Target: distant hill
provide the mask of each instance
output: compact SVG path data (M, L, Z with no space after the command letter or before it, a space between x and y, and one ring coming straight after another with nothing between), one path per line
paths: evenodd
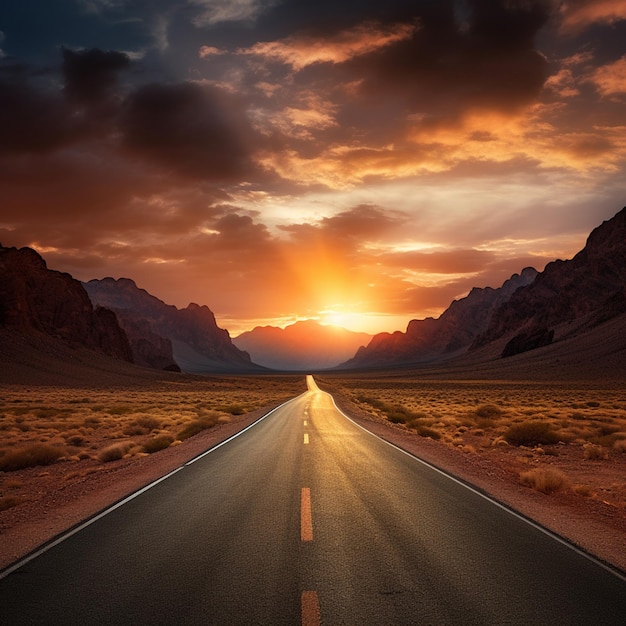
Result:
M533 283L515 292L510 299L495 311L487 328L473 342L474 349L504 338L509 338L502 351L503 356L509 356L579 334L626 313L626 207L612 218L592 231L583 249L570 260L558 260L548 264L543 272L539 274Z
M334 367L355 353L358 348L369 343L372 336L368 334L353 332L340 327L320 324L312 319L295 323L284 328L269 326L257 327L234 338L233 343L240 348L247 351L255 362L270 368L281 370L312 371Z
M376 334L368 345L359 349L354 357L341 365L342 368L383 367L440 360L467 349L481 332L487 328L493 312L503 303L509 299L518 288L531 283L537 275L537 271L530 267L525 269L519 274L515 274L499 288L473 288L465 298L453 301L446 311L437 319L430 318L409 321L406 332L384 333Z
M228 332L218 327L214 315L207 306L200 306L193 303L183 310L167 304L137 286L133 280L126 278L105 278L101 280L95 279L83 284L93 303L104 306L115 312L131 337L135 337L132 326L142 326L146 330L171 343L173 358L184 371L195 373L202 373L228 371L257 371L261 369L252 362L249 355L236 347L232 342Z
M45 260L31 248L6 248L0 245L0 327L3 331L3 340L17 343L45 344L53 351L57 345L59 350L85 348L116 359L133 362L132 351L127 337L113 312L100 306L93 306L83 286L68 274L48 269Z
M611 362L624 358L612 352L623 350L623 343L604 340L608 336L617 337L626 332L626 208L592 231L584 248L571 260L558 260L548 264L541 274L529 268L514 276L499 289L473 289L466 298L456 301L437 319L414 320L410 322L405 333L380 333L341 368L395 367L416 364L460 363L466 361L463 356L475 353L474 362L510 357L563 342L562 346L569 362L572 358L572 346L589 345L590 337L598 337L598 347L594 350L595 360L601 360L600 349L611 353ZM549 351L558 362L559 345ZM585 341L572 341L580 336Z

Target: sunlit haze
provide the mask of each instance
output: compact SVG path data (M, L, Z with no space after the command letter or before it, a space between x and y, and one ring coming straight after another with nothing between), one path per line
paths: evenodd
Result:
M0 242L6 246L31 246L42 254L50 267L80 278L127 277L170 305L206 304L232 336L262 324L284 326L306 318L365 332L404 330L411 319L436 316L473 287L496 286L528 265L541 271L550 260L573 257L591 230L626 205L626 1L558 0L325 1L123 0L25 0L0 6Z

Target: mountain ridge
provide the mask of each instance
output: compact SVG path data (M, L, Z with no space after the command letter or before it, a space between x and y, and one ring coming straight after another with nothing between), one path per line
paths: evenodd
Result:
M70 347L84 347L110 357L133 363L133 355L127 336L119 324L116 315L107 308L93 305L81 283L69 274L49 269L43 257L31 248L5 248L0 243L0 326L8 331L33 338L37 335L49 337Z
M521 286L531 283L537 275L537 270L528 266L519 274L514 274L499 287L472 288L467 296L452 302L439 318L427 318L420 320L412 320L408 323L406 332L382 333L377 334L368 345L360 349L353 358L341 364L341 368L389 366L440 360L470 346L473 340L485 329L494 310L505 301Z
M252 362L248 354L240 350L233 344L228 331L218 327L213 313L207 306L191 303L184 309L179 309L173 305L169 305L139 286L132 279L107 277L103 279L93 279L83 284L92 301L113 310L127 326L139 323L143 320L148 323L150 331L169 341L174 361L184 361L189 371L200 373L228 370L259 370L258 366Z
M256 327L232 339L234 344L250 353L252 359L261 365L279 370L299 371L328 369L337 365L354 353L358 347L371 340L371 335L348 330L338 326L321 324L315 320L308 319L296 322L283 328L269 325Z

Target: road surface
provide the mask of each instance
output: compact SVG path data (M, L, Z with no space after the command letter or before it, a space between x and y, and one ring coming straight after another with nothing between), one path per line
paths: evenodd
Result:
M377 624L464 625L481 624L610 625L626 624L626 580L608 569L465 486L369 434L338 412L330 396L318 390L312 378L308 378L310 390L280 407L245 432L190 463L0 579L0 624L247 624Z

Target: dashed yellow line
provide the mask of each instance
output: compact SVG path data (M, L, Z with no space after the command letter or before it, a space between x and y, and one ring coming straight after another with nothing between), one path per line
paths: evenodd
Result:
M318 626L321 624L320 613L320 609L318 596L315 591L303 591L301 598L301 604L302 626Z
M302 488L301 493L301 541L313 541L313 536L312 518L311 509L311 501L310 488Z

